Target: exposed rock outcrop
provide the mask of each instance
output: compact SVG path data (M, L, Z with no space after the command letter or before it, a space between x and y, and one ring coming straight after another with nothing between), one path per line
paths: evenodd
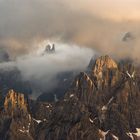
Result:
M33 139L30 133L31 126L32 120L31 121L31 116L28 109L27 98L24 97L24 94L18 93L17 94L14 90L10 90L5 98L3 109L0 112L0 123L1 121L0 130L0 139L3 140L12 140L19 139L23 140L25 139L29 140L33 140Z
M47 124L45 128L47 130L44 136L42 134L44 128L40 131L38 137L42 136L48 139L53 139L58 140L62 138L67 140L71 138L71 139L78 140L76 139L85 140L91 139L96 140L100 139L123 140L128 140L132 139L126 134L129 132L135 132L136 128L140 127L139 121L140 111L139 107L140 93L138 83L138 81L134 73L134 69L133 64L125 63L121 66L109 57L107 56L103 56L96 60L94 64L91 68L91 73L86 74L85 72L80 73L76 78L72 86L65 96L64 100L58 102L54 109L52 113L51 119L48 126ZM101 133L104 134L104 132L108 132L105 137L101 136L100 138ZM86 119L88 121L82 121Z
M92 73L91 74L93 78L96 82L96 85L98 89L103 89L108 87L109 89L112 86L114 86L118 79L118 64L112 59L108 56L106 55L107 56L102 56L96 60L94 64L91 69L92 69Z
M22 140L23 139L32 140L30 139L39 140L132 140L134 139L139 140L140 134L139 135L140 121L140 85L139 87L140 80L139 73L139 69L129 62L122 62L118 63L116 62L108 56L103 56L93 61L88 72L82 72L78 75L76 77L68 91L65 94L64 98L52 103L45 103L37 101L27 100L23 94L16 93L11 89L5 98L4 107L0 112L0 139L5 140L12 140L16 139Z
M33 101L24 96L24 94L15 92L14 90L9 90L4 100L3 107L0 111L0 140L34 140L36 136L36 132L39 128L40 124L46 124L52 111L53 107L50 103L44 103Z
M12 114L13 115L14 114L16 110L22 110L23 112L27 112L27 101L25 99L24 94L18 93L17 94L14 90L10 90L7 95L5 99L4 106L5 111L11 115Z

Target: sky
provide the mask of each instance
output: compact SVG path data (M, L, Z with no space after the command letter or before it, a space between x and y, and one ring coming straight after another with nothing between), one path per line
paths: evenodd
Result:
M139 62L140 58L139 51L140 53L140 31L139 27L140 23L140 0L71 0L0 0L0 50L7 51L12 62L8 62L0 63L0 69L16 67L20 70L24 80L32 81L36 80L40 86L45 85L45 90L50 87L49 83L56 83L55 77L58 73L66 71L81 71L85 69L92 56L96 55L96 52L99 55L109 55L116 59L129 58ZM47 56L42 56L34 53L41 49L42 45L41 44L49 41L55 43L57 52L55 55ZM46 85L47 82L48 88Z
M126 20L140 20L140 10L139 5L140 7L140 1L138 0L86 0L88 1L81 0L82 5L78 7L80 8L80 7L86 11L94 15L100 16L104 18L108 18L116 21L120 21L125 19Z
M23 0L25 1L17 0L0 0L0 47L3 47L7 49L12 57L26 53L36 47L38 43L39 43L47 39L55 40L55 41L75 44L81 46L90 47L98 51L102 54L106 54L114 55L119 58L130 56L135 59L140 56L138 55L139 47L139 39L140 33L139 29L140 15L140 0L76 0L78 1L72 0ZM121 38L128 32L131 32L132 35L135 36L135 40L131 40L129 43L125 43L121 42ZM131 51L132 47L133 47L134 52Z

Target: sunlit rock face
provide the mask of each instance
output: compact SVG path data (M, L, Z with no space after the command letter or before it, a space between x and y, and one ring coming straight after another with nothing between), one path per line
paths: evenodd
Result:
M76 77L71 87L66 94L63 100L57 102L52 113L50 121L51 126L47 126L39 131L38 137L47 137L47 139L56 139L58 140L62 138L67 140L72 139L76 140L79 139L83 140L85 139L89 139L98 140L96 139L105 140L119 140L131 140L130 136L127 135L127 131L128 132L136 133L136 128L140 127L139 121L140 111L139 109L140 107L139 99L140 101L140 92L138 83L137 68L134 67L132 63L127 62L127 63L118 62L118 63L108 56L103 56L94 60L92 64L88 73L82 72ZM43 134L42 131L44 131L47 130L47 132ZM102 76L100 78L100 72ZM100 82L100 84L97 83Z
M4 106L5 111L8 113L10 113L10 115L13 115L14 114L16 110L22 110L24 112L28 111L27 110L27 102L24 97L24 94L17 93L13 90L10 90L7 95L5 99Z
M0 139L3 140L16 140L14 139L21 140L34 140L36 136L36 132L34 131L38 130L38 126L43 123L46 124L51 113L53 107L51 104L47 103L42 103L33 101L24 96L24 94L15 92L14 90L9 90L9 91L3 102L3 108L1 105L0 112Z
M27 98L24 97L24 94L15 92L14 90L9 90L9 91L6 96L4 102L3 109L1 109L0 114L0 119L1 124L0 127L0 139L9 139L7 140L22 139L32 140L32 136L30 135L31 121L31 116L28 109Z
M107 88L109 88L115 84L117 80L118 76L118 64L112 59L108 56L102 56L96 60L92 67L92 73L91 73L93 77L97 82L96 84L97 88L102 89L109 87Z

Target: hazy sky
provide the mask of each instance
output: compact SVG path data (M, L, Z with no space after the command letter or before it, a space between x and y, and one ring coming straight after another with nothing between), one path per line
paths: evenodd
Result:
M81 8L86 12L87 10L88 12L93 14L99 16L106 18L110 18L116 20L125 20L123 19L130 20L140 20L140 1L138 0L85 0L79 0L78 2L82 4L76 4L80 6L78 7ZM72 6L72 3L71 4Z
M78 1L72 0L0 0L0 47L4 47L7 48L11 55L15 55L23 53L28 51L37 45L37 44L46 39L49 39L62 42L77 44L81 46L91 47L98 51L102 53L106 53L114 55L118 57L126 56L139 57L139 42L140 33L139 29L140 21L140 0L76 0ZM121 40L126 32L130 32L135 39L125 43ZM132 46L133 48L133 54L132 51Z

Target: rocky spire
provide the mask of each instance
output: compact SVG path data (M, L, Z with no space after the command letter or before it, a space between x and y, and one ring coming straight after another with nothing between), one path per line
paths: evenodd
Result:
M93 66L92 67L92 72L91 74L94 79L96 82L98 88L103 89L103 88L113 86L117 80L117 78L118 66L116 62L107 55L106 56L102 56L95 60L95 62Z
M7 114L11 113L9 114L14 114L15 111L19 109L20 110L22 110L26 112L27 110L27 105L24 95L25 94L17 93L13 90L10 90L7 95L5 99L4 106L5 111L9 113Z

